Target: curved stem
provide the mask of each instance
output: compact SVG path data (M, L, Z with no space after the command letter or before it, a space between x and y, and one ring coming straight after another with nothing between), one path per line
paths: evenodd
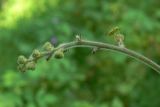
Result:
M65 50L78 47L90 47L88 48L93 47L93 48L95 47L102 50L109 50L107 49L123 53L129 56L130 57L131 57L142 62L151 68L159 73L160 73L160 66L156 63L148 58L136 52L126 48L124 48L117 46L106 43L98 42L83 40L79 40L81 41L77 41L66 43L65 43L54 49L52 52L46 53L43 54L42 57L50 54L50 55L54 54L55 51L62 48Z

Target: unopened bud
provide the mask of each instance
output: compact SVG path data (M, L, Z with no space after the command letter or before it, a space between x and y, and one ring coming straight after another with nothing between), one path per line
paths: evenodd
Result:
M36 49L35 49L32 54L33 57L36 58L40 57L41 55L40 51Z
M115 35L115 39L117 42L121 42L124 41L124 35L120 34L116 34L118 35Z
M92 54L95 54L98 50L99 48L98 47L94 47L92 50Z
M24 64L19 64L17 68L20 72L25 72L26 70L26 68Z
M81 41L81 37L78 35L75 36L76 40L77 41Z
M118 35L115 35L115 41L117 42L118 46L123 47L121 48L125 47L124 44L124 35L120 34L116 34Z
M17 63L20 64L25 64L27 62L27 58L25 56L21 55L18 57Z
M36 63L33 61L32 62L28 62L26 65L27 70L35 70Z
M64 57L64 54L62 49L55 51L54 56L56 59L60 59Z
M52 51L54 47L50 42L46 42L43 46L43 49L46 51Z

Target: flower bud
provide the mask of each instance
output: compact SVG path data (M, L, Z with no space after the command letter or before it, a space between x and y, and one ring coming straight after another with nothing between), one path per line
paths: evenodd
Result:
M99 48L98 47L94 47L92 50L92 54L95 54L98 50Z
M25 56L21 55L18 57L17 63L20 64L25 64L27 62L27 58Z
M50 42L46 42L43 46L43 49L46 51L52 51L54 47Z
M123 42L124 40L124 35L120 34L116 34L118 35L115 35L115 40L118 42Z
M33 61L32 62L28 62L26 65L27 70L35 70L36 63Z
M62 49L55 51L54 56L56 59L60 59L64 57L64 54Z
M25 72L26 70L26 68L24 64L19 64L17 68L20 72Z
M120 34L116 34L118 35L115 35L115 41L117 42L118 46L123 47L121 48L125 47L123 42L124 40L124 35Z
M77 41L81 41L81 37L78 35L75 36L76 40Z
M35 49L32 54L33 57L36 58L40 57L41 55L40 51L36 49Z

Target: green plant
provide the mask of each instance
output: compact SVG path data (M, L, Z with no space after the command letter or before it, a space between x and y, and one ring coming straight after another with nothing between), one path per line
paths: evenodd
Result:
M75 40L71 42L60 44L58 47L54 47L50 42L46 42L43 47L44 52L40 52L38 49L34 50L30 57L27 59L23 56L22 55L18 57L18 62L17 60L18 65L18 69L23 72L24 72L27 70L34 70L37 60L43 57L48 57L45 59L49 60L51 58L52 54L55 58L60 59L64 57L64 53L68 50L70 49L79 47L92 48L92 53L94 53L99 50L110 50L120 52L125 54L129 56L142 62L153 69L159 73L160 73L160 66L156 63L150 59L136 52L129 49L125 48L123 41L124 41L124 37L120 32L118 27L114 27L109 33L110 36L114 36L114 38L117 44L117 47L116 45L112 45L107 43L99 42L84 40L78 35L75 36Z

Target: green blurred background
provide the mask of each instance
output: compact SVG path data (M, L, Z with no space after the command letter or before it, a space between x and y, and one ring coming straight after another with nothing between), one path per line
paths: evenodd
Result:
M44 43L51 40L52 37L56 37L59 43L65 42L74 40L74 34L80 34L85 39L101 41L115 44L112 39L105 34L113 27L118 25L121 29L121 31L125 36L125 45L129 48L134 50L152 59L160 64L160 4L159 0L0 0L0 107L160 107L160 76L156 72L144 65L130 58L121 54L110 52L99 52L94 55L91 54L91 50L85 49L75 49L66 54L64 59L60 60L53 59L48 62L44 60L39 61L36 71L23 73L18 72L16 68L17 67L16 60L19 54L23 54L29 56L33 49L40 47Z

